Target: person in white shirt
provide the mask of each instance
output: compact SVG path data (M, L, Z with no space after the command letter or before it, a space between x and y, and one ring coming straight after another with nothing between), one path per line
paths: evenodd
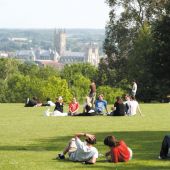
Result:
M131 96L130 107L130 111L128 115L131 116L135 115L136 113L137 115L137 110L139 112L142 117L142 113L141 110L139 106L139 103L136 101L134 96Z
M133 97L134 95L135 97L137 90L137 85L135 81L133 81L132 84L132 93L131 91Z
M96 139L94 135L83 133L77 133L74 138L72 138L68 145L64 150L62 154L58 154L58 158L61 159L65 159L65 156L68 152L69 158L72 161L85 162L87 164L92 164L96 163L96 159L98 158L98 150L94 147L92 146L96 143ZM83 143L80 139L80 137L84 137L85 139L85 141Z
M44 105L43 103L42 106L50 106L54 107L55 105L56 104L49 99L51 98L47 98L46 102L47 101Z
M126 94L125 97L125 102L124 103L125 107L125 111L126 115L129 115L131 112L130 97L129 94Z

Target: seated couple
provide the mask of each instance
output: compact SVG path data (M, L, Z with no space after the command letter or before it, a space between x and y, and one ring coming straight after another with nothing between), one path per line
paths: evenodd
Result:
M126 115L131 116L137 114L137 110L140 114L141 115L142 115L139 105L140 104L136 101L134 96L131 97L126 95L125 97L126 101L124 103L122 99L122 98L118 96L117 98L116 96L116 101L113 107L112 108L112 112L108 115L113 116L124 116Z
M96 138L94 135L83 133L79 133L75 135L75 137L71 139L66 147L63 152L63 153L60 154L59 153L57 158L61 159L65 159L65 156L68 152L69 160L74 161L82 162L86 164L95 164L98 157L98 150L92 145L96 144ZM127 146L123 140L117 141L115 137L113 136L107 136L104 140L104 144L109 147L110 151L105 154L106 158L107 161L116 163L119 162L125 162L129 161L132 157L132 150L128 147ZM84 137L85 141L83 142L81 141L80 137Z
M73 98L71 103L69 105L69 111L68 113L64 112L66 113L63 112L64 104L62 96L59 96L55 104L55 107L53 112L50 112L49 109L46 111L45 110L45 115L48 116L67 116L71 115L72 116L76 114L77 114L77 112L79 108L79 104L76 100L76 98Z
M33 107L46 106L55 106L55 102L54 104L50 99L51 98L47 98L46 104L45 102L43 105L43 103L39 101L36 97L34 97L31 99L27 98L27 100L25 104L25 107Z
M91 97L87 96L86 99L86 101L83 108L83 113L81 113L74 116L89 116L102 115L106 113L104 112L105 110L107 114L108 113L107 106L107 101L105 100L104 99L102 94L100 94L94 104L95 104L95 108L91 107L93 106Z

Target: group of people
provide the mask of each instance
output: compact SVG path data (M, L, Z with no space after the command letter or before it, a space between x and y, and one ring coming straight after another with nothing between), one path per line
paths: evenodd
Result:
M32 99L27 98L25 105L25 107L32 107L47 106L55 106L55 103L50 100L52 99L48 98L47 97L46 103L44 103L40 102L40 101L37 97L33 97Z
M82 162L86 164L94 164L99 156L99 154L97 148L94 147L94 144L96 144L96 139L95 135L88 134L84 133L77 133L74 138L71 139L66 147L62 153L58 154L57 158L61 159L65 159L65 156L68 152L69 160L74 161ZM116 163L119 162L126 162L132 159L132 151L126 144L123 140L118 141L114 136L106 136L104 140L104 145L108 146L109 147L109 151L105 153L105 156L107 161ZM81 141L80 137L84 137L85 139L85 141L83 142Z
M139 103L136 101L134 96L125 95L125 101L123 101L121 97L117 96L116 101L111 109L113 111L109 112L108 109L107 102L102 94L101 93L98 97L98 98L93 104L91 98L88 96L86 96L84 105L83 106L83 113L79 112L79 104L76 99L75 96L69 104L68 108L68 112L64 112L64 104L62 96L59 96L56 102L55 103L55 107L53 112L50 112L49 109L46 111L45 112L46 116L93 116L98 115L117 116L132 116L136 114L138 111L142 116L141 110L139 106Z
M52 111L51 113L49 108L45 111L45 115L48 116L93 116L98 115L119 116L123 116L128 115L126 116L131 116L135 115L138 111L142 116L139 104L135 99L135 97L137 89L137 85L135 81L133 82L131 95L126 94L124 98L125 102L120 96L116 97L116 101L111 109L112 111L110 112L108 111L107 102L104 98L103 94L99 94L97 100L96 97L96 85L94 81L92 81L90 85L90 89L89 93L85 98L85 102L83 106L83 110L81 113L79 110L79 104L74 96L72 100L69 104L68 111L64 113L64 105L63 98L64 97L60 96L57 98L55 103L50 100L48 97L45 103L40 102L35 96L31 99L28 98L26 102L25 107L49 106L51 106L55 107L53 113Z

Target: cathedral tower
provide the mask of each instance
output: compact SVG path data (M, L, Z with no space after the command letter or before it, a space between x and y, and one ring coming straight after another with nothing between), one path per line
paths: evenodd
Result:
M54 50L57 51L60 56L61 56L65 53L66 49L66 34L65 30L60 30L62 29L58 30L58 33L55 29L54 34Z

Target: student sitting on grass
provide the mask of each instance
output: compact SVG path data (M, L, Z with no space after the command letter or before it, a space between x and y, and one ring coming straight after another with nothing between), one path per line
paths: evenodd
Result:
M137 110L139 112L141 116L143 116L141 110L139 106L139 104L136 100L134 96L131 96L130 105L130 110L129 114L126 115L132 116L137 114Z
M98 150L94 147L92 146L96 143L96 139L94 135L83 133L77 133L74 138L72 138L68 145L64 150L62 154L58 154L58 158L61 159L65 159L65 155L68 153L69 158L72 162L73 161L83 162L87 164L92 164L96 163L96 159L98 158ZM85 142L82 142L80 139L80 137L84 137L85 138Z
M73 116L76 115L79 109L79 103L77 102L75 96L72 100L72 101L69 105L69 115Z
M104 110L106 110L106 113L108 113L107 106L107 101L102 98L104 98L102 94L101 93L98 97L98 100L95 101L95 112L99 115L103 115L104 114Z
M74 116L95 116L96 114L95 110L92 108L91 98L88 96L86 96L86 100L83 108L83 113L77 114Z
M125 116L125 106L122 99L120 99L122 98L118 96L117 98L116 96L116 101L113 108L111 109L114 111L109 114L112 116Z
M55 106L55 103L50 100L52 99L48 98L47 97L47 101L44 105L43 103L42 106Z
M109 162L115 162L113 163L121 162L125 162L129 161L132 157L132 150L129 148L127 146L123 140L117 141L115 137L113 136L107 136L104 140L104 144L108 146L109 146L110 150L110 151L105 154L106 158Z
M68 116L68 113L63 113L63 109L64 105L62 96L59 96L55 104L54 112L50 115L55 116Z

